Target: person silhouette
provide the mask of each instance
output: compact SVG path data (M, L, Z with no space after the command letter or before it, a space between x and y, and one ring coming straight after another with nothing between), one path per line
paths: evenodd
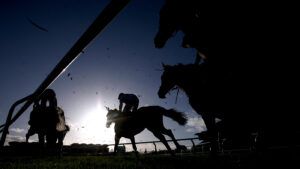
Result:
M28 122L30 126L30 127L26 135L26 142L28 142L29 137L35 134L35 133L39 134L39 140L40 144L44 144L44 137L41 133L47 134L46 133L48 128L56 128L57 126L58 119L57 110L58 109L57 102L56 94L54 90L52 89L46 89L43 93L38 99L34 101L33 108L32 112L30 114L30 118ZM63 113L62 118L63 122L65 122L65 118Z
M49 107L51 108L55 108L56 110L57 104L57 100L55 91L52 89L46 89L42 95L40 97L40 106L43 108Z
M133 94L128 94L120 93L118 97L119 101L119 111L124 112L133 112L137 111L138 106L139 104L139 100L137 96ZM123 104L125 104L124 109L123 108Z

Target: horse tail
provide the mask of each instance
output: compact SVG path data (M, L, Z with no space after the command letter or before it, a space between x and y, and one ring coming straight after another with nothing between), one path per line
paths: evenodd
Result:
M184 113L176 111L175 109L171 109L164 111L164 113L163 114L168 117L179 123L181 125L185 125L187 122L187 118Z

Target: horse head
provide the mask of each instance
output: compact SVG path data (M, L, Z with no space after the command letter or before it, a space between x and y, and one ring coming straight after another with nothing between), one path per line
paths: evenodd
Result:
M167 40L177 32L182 31L185 35L182 44L183 47L194 47L198 46L199 30L203 30L203 28L207 27L204 18L198 13L203 11L202 4L200 6L200 2L196 1L188 1L188 2L181 0L166 0L163 6L160 11L159 24L159 28L158 32L155 37L154 42L156 48L163 48ZM202 40L204 35L201 35ZM200 23L201 20L201 25Z
M174 68L171 66L162 64L162 65L164 69L164 71L161 77L161 85L159 89L158 94L159 98L166 98L165 96L171 89L175 87L176 83L175 82L175 78L176 74L174 74Z
M160 12L159 29L154 39L155 47L158 48L163 48L168 39L175 33L178 31L178 20L177 15L178 11L173 9L172 5L169 5L169 3L166 3L162 8Z
M112 123L115 122L116 119L119 115L119 111L116 109L111 109L107 107L106 108L108 112L106 116L107 118L106 127L109 128Z

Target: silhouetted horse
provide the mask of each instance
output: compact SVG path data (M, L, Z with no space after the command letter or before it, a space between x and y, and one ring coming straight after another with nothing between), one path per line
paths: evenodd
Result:
M145 128L152 132L166 147L169 152L173 155L173 153L163 134L167 135L172 138L175 145L178 150L185 149L185 146L179 145L174 136L171 130L166 129L163 124L163 116L169 117L181 125L185 124L187 120L183 113L170 109L168 110L162 107L158 106L150 106L146 107L140 107L137 111L130 114L126 113L125 114L115 109L114 110L108 109L106 126L109 127L114 121L115 125L115 143L114 152L116 152L119 141L121 137L129 138L131 140L133 148L137 155L137 149L135 144L135 140L134 136L139 133L143 131Z
M46 144L45 143L45 136L46 138L47 147L51 148L55 148L56 146L57 141L58 143L58 151L61 153L63 145L63 141L66 134L69 130L69 126L67 125L66 124L65 120L64 111L59 107L54 108L50 107L43 108L43 109L38 105L34 105L33 111L31 113L30 122L29 120L30 127L27 134L26 135L26 142L28 142L29 137L35 134L38 134L39 142L42 145Z
M159 98L165 98L165 96L170 90L176 86L183 90L189 98L190 104L197 113L201 115L205 123L212 147L212 152L217 152L217 133L221 130L223 136L226 137L232 146L240 144L244 142L246 145L249 140L251 132L255 132L258 130L260 117L258 113L254 112L250 106L252 103L247 100L249 95L245 89L243 84L239 78L234 78L226 71L222 72L221 70L217 69L206 63L198 65L193 64L185 65L180 64L175 66L163 65L164 71L161 77L161 85L158 92ZM215 119L217 118L223 120L223 124L221 128L217 129Z
M212 37L209 34L209 28L207 28L211 25L207 23L208 19L207 14L208 7L201 1L197 0L166 0L163 6L160 11L159 29L154 39L155 47L159 48L163 48L168 39L178 31L183 31L184 35L182 42L182 47L189 47L196 48L200 52L206 56L208 55L208 49L209 41Z
M287 56L291 49L291 45L285 45L286 40L277 40L284 37L280 35L272 36L268 36L262 27L265 15L260 12L254 14L245 8L235 8L236 2L225 1L216 3L211 3L207 1L193 0L165 0L165 3L160 12L159 29L155 37L154 41L156 48L162 48L171 36L178 31L182 31L184 35L182 46L195 48L206 56L206 77L202 77L203 73L193 74L188 73L184 76L194 76L193 82L198 84L196 94L190 97L191 106L200 114L198 109L205 107L212 108L203 110L212 112L216 109L220 109L226 116L226 130L231 132L236 129L235 133L228 133L233 137L243 134L243 130L259 132L259 140L269 140L264 142L278 140L275 133L279 131L286 133L290 137L294 137L293 132L298 132L297 120L296 113L294 113L292 101L287 99L289 94L294 92L296 88L293 86L295 77L293 68L297 67L293 63L292 59L284 59L285 63L282 63L282 56ZM275 29L277 20L274 25L269 23L263 27ZM254 3L251 9L260 8L261 6ZM197 97L198 106L192 105L195 99ZM199 85L196 78L206 83ZM268 49L264 44L273 44ZM241 2L240 7L245 5ZM213 89L219 90L216 93ZM278 31L287 33L288 31ZM255 29L259 25L259 29ZM196 64L200 60L196 60ZM225 79L231 76L228 80Z
M189 101L191 105L196 112L201 115L205 123L207 130L210 135L212 146L212 151L217 151L217 134L215 122L215 118L224 119L224 114L223 114L226 104L225 100L225 96L229 96L223 91L230 92L229 87L225 85L224 80L217 75L211 75L209 71L209 67L205 64L197 65L192 64L186 65L179 64L174 66L163 65L164 71L161 77L161 85L159 89L158 94L160 98L165 98L165 96L170 90L176 86L185 91L185 92L189 98Z

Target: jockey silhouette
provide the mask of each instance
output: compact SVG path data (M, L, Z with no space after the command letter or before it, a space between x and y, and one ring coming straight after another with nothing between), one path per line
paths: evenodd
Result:
M137 96L133 94L128 94L120 93L118 97L120 103L119 106L119 111L124 112L132 112L137 111L138 106L139 104L139 100ZM123 104L125 104L124 109L123 108Z

